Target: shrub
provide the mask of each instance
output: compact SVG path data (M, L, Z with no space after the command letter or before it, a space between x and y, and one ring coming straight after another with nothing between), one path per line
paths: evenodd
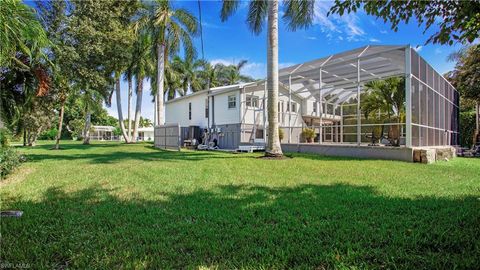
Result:
M475 112L473 111L470 111L466 112L461 112L459 121L460 123L460 144L465 147L471 147L473 143L473 138L475 130Z
M4 128L0 128L0 147L2 147L3 148L8 146L11 139L11 135L9 131L8 130Z
M4 178L16 168L19 166L22 160L21 156L18 153L14 148L10 147L2 147L0 150L0 179Z
M307 142L313 142L313 138L314 140L316 133L315 135L315 131L314 129L306 128L302 130L302 136L304 137Z
M283 129L279 128L278 130L280 143L284 138L284 133Z
M44 140L55 140L58 132L57 128L51 128L53 129L46 130L40 134L39 139Z

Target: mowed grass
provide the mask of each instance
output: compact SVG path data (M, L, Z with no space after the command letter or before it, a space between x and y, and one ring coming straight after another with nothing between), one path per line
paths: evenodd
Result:
M293 158L284 160L264 160L256 158L262 154L237 154L193 151L171 152L154 149L150 144L126 145L115 143L95 143L89 146L63 141L63 150L52 151L50 143L21 150L30 160L0 185L1 209L21 209L25 215L20 218L1 218L0 262L14 264L28 264L31 268L122 269L275 269L292 268L315 269L349 268L428 269L480 269L480 160L460 158L431 165L412 164L403 162L323 157L311 155L291 154Z

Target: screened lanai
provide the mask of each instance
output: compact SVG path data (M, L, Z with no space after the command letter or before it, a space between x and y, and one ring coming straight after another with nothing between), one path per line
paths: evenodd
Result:
M288 105L294 97L300 96L304 100L299 111L302 115L304 126L300 127L287 124L281 126L286 132L286 140L290 143L303 142L299 134L306 128L314 129L316 134L315 143L322 144L346 144L380 146L401 146L405 147L458 145L459 137L458 131L459 99L458 92L413 49L409 46L368 46L288 67L280 70L279 75L281 83L288 87ZM386 79L390 82L386 85L378 82ZM294 114L287 109L287 114Z

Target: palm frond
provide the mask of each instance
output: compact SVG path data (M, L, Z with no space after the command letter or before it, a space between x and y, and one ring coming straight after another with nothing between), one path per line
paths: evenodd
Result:
M289 30L295 31L300 28L306 28L312 25L314 17L314 5L315 1L311 0L284 0L283 2L285 9L285 11L282 17Z
M222 3L222 7L220 16L222 21L223 22L227 20L238 8L240 3L240 1L236 0L223 0Z
M247 18L247 23L250 29L254 34L258 35L262 30L267 16L267 12L268 4L267 0L260 0L256 1L251 1L249 5L249 8Z

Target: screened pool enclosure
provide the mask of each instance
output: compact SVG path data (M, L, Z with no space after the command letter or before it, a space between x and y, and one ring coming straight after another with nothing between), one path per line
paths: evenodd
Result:
M452 85L440 74L436 71L410 46L368 46L292 66L279 70L280 81L289 91L280 93L280 100L287 100L287 110L280 109L279 116L288 120L279 123L285 134L282 143L298 143L305 142L302 133L306 128L313 129L315 133L314 143L323 144L345 144L379 146L392 146L409 147L458 145L459 139L459 95ZM291 124L296 115L301 115L302 126ZM288 109L293 107L293 100L300 100L298 112Z

